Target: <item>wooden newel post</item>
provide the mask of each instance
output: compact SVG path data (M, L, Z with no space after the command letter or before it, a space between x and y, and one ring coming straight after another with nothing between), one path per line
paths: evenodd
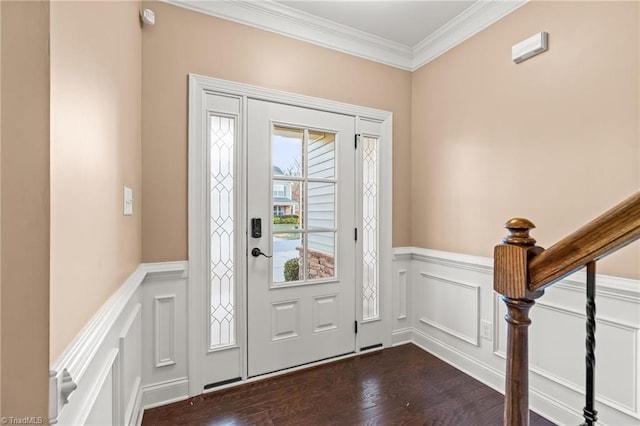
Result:
M528 316L530 308L535 304L534 300L542 295L544 291L532 292L528 291L528 262L534 256L544 250L539 247L535 246L535 239L529 236L529 231L536 226L527 219L515 218L508 221L505 225L510 234L503 239L503 244L495 247L494 254L494 290L502 295L507 307L507 353L505 395L504 424L508 426L529 426L528 385L528 326L532 323Z

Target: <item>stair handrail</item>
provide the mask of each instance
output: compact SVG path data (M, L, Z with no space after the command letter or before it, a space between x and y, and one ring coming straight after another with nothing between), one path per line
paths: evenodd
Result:
M640 237L640 190L600 216L566 237L531 259L529 266L529 291L535 291L544 288L564 278L592 261L598 260L631 243Z
M494 290L501 295L507 307L507 339L504 424L510 426L529 426L528 381L528 327L531 323L529 312L536 300L544 294L544 289L581 268L587 265L587 371L588 381L587 404L584 409L586 425L595 424L597 414L593 406L593 386L595 311L594 299L595 261L604 257L640 238L640 190L608 211L558 242L546 250L535 245L536 241L528 233L536 226L527 219L515 218L508 221L505 226L509 231L502 244L495 247L494 256Z

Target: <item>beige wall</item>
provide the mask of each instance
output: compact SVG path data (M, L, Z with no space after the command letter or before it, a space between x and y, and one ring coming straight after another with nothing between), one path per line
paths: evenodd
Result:
M148 262L187 259L187 74L194 73L381 109L394 112L394 245L402 246L410 244L410 106L410 73L260 30L160 3L144 4L156 13L157 25L143 30L143 261Z
M49 274L49 88L49 60L48 47L50 10L48 1L1 2L1 97L2 111L0 179L0 217L0 262L2 266L0 277L2 299L0 329L2 373L0 409L0 416L37 416L48 417L48 364Z
M1 168L2 160L2 107L2 46L2 8L0 4L0 241L2 237L2 211L1 207L2 199L2 166ZM0 417L3 411L2 408L2 339L0 335ZM2 329L2 302L1 298L2 290L2 261L1 246L0 248L0 333Z
M640 186L639 33L638 2L534 2L526 5L414 73L412 108L412 243L416 246L491 257L493 248L507 232L501 227L510 217L525 216L539 227L533 233L539 244L547 247L636 191ZM640 278L640 247L637 243L622 250L599 264L599 273ZM516 66L510 59L511 46L539 31L549 31L550 51Z
M53 2L51 8L51 281L50 357L53 362L74 337L141 261L141 33L138 14L140 4L134 1L118 2L92 2ZM134 195L134 216L123 216L123 185L132 187Z

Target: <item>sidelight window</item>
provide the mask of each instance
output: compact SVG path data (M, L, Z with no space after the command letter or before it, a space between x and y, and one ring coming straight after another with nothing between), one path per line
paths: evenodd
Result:
M209 152L209 201L210 205L209 234L209 251L210 263L209 267L210 297L210 350L235 344L235 324L234 289L235 285L234 262L234 153L236 140L235 129L235 119L223 116L212 115L210 119Z
M362 143L362 230L363 288L363 320L375 319L379 317L379 280L378 257L378 220L379 216L378 195L378 152L378 138L362 136Z

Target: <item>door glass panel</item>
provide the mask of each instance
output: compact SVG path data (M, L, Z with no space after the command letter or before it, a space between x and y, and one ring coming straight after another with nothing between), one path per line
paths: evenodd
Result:
M335 206L336 184L329 182L308 182L308 196L307 213L308 223L307 228L312 229L322 228L331 229L335 228Z
M313 131L310 130L308 134L308 177L316 179L331 179L335 177L335 134Z
M272 150L273 172L274 176L293 176L297 177L302 176L303 170L303 146L304 130L287 128L278 126L275 126L273 131L272 146Z
M308 239L308 248L306 253L307 275L307 279L316 279L331 278L335 276L335 232L310 232L307 237Z
M235 343L234 277L234 158L235 136L235 119L216 115L210 117L209 158L209 189L210 211L209 227L210 279L210 349L231 345Z
M282 284L301 280L300 274L303 269L301 254L303 251L303 234L299 233L273 232L273 282Z
M335 175L336 153L335 149L336 135L333 133L307 129L297 129L276 125L273 129L272 139L273 201L273 249L272 272L274 285L295 281L305 282L316 279L335 277L334 254L335 256L337 182Z
M378 318L379 314L379 301L378 297L379 291L378 268L378 199L377 195L378 175L378 138L362 137L363 160L362 167L363 172L362 179L362 208L363 212L362 239L363 251L362 255L363 261L363 320Z

